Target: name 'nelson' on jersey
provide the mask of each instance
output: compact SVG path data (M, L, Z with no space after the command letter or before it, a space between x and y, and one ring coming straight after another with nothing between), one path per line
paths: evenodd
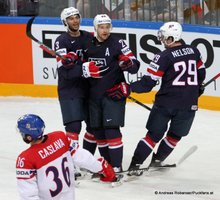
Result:
M201 59L201 54L197 48L189 45L182 45L175 47L166 49L166 50L157 54L154 58L150 64L147 69L147 74L142 77L141 81L137 82L131 84L131 90L138 93L145 92L149 92L156 84L158 80L162 79L161 86L155 97L155 105L163 106L173 108L188 108L192 110L197 110L199 88L205 78L205 67Z

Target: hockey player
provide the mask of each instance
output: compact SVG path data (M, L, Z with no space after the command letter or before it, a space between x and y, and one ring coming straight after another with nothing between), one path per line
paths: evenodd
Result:
M182 26L177 22L167 22L158 30L158 38L165 46L166 50L156 54L147 69L147 74L143 76L141 80L130 84L130 88L132 92L140 93L152 91L151 90L161 78L162 80L160 88L156 95L154 104L149 116L146 126L147 130L148 130L146 136L140 140L136 148L129 167L130 175L140 175L141 171L137 170L139 167L151 153L157 143L159 143L157 153L154 153L151 161L150 166L154 166L161 165L163 161L167 158L181 139L183 137L188 135L194 119L195 114L198 108L198 98L203 91L200 89L206 74L205 68L199 51L196 47L184 44L181 39L182 35ZM164 138L165 131L166 133Z
M56 131L46 134L44 132L45 125L43 120L39 116L32 114L28 114L19 118L17 122L17 128L21 135L24 141L31 145L28 149L24 151L18 156L16 164L17 184L20 197L21 200L34 200L39 199L44 200L55 199L59 200L64 199L75 199L74 178L74 164L101 175L101 180L107 182L111 182L116 179L115 174L113 169L103 158L97 159L90 153L87 150L78 148L74 150L70 145L70 140L62 131Z
M93 22L94 24L95 36L91 44L86 52L86 54L88 61L93 61L109 67L107 74L100 79L89 79L90 87L90 100L89 104L90 120L91 127L94 129L94 133L100 153L113 166L115 171L121 171L123 151L122 134L119 128L124 126L124 122L126 98L129 94L125 80L124 73L122 72L126 71L132 74L136 73L139 68L139 63L127 45L124 40L114 37L110 32L112 28L112 22L108 15L104 14L100 14L95 17Z
M80 66L84 60L83 56L83 52L87 47L90 43L93 36L91 33L79 29L80 25L81 17L79 12L75 7L64 8L61 14L61 20L63 24L66 28L67 32L63 33L56 39L55 44L55 51L62 55L68 60L63 60L58 57L57 56L58 75L58 93L61 110L63 121L67 135L72 139L72 143L76 145L78 144L78 140L79 134L81 130L81 123L86 117L87 107L87 103L88 85L87 81L83 76L83 72ZM88 150L93 154L94 154L96 147L96 142L93 135L87 123L87 131L84 136L83 147ZM99 68L95 67L89 69L90 66L88 65L88 70L99 70Z

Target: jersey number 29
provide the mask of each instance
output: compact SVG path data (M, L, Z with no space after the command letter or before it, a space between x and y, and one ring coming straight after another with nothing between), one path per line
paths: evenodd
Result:
M188 67L184 61L178 62L174 64L174 69L176 72L180 72L178 76L174 79L173 84L173 85L178 86L185 86L186 84L189 85L198 85L197 73L197 69L196 62L195 60L189 60L188 63ZM187 78L184 78L185 77Z

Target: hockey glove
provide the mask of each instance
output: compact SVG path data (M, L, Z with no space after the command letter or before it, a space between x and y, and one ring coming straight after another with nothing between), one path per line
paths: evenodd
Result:
M83 76L86 78L90 77L95 78L102 78L108 71L108 69L109 67L97 64L93 61L89 62L87 62L83 63L82 68Z
M62 62L63 66L67 68L71 68L73 65L74 64L75 64L78 58L78 55L77 54L73 52L70 52L62 57L66 58L64 59L66 60L62 60Z
M124 71L125 70L127 70L133 66L133 63L132 58L131 60L128 56L122 55L123 56L119 56L119 64L120 68Z
M102 170L98 173L101 175L100 180L104 182L113 182L116 178L115 172L114 171L111 165L103 158L99 158L98 161L100 161L102 165Z
M108 90L107 91L107 95L113 99L113 100L117 101L127 98L130 94L130 86L125 82L121 82L121 83L116 85L112 88Z

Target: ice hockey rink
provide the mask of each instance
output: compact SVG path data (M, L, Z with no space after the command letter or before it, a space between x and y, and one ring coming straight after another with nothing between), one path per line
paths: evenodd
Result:
M156 172L146 173L136 180L125 182L120 186L113 188L108 184L99 183L88 180L82 180L76 190L76 199L81 200L97 200L101 199L108 200L185 200L220 200L220 112L200 109L197 113L190 134L181 141L176 148L173 153L166 161L168 163L176 163L180 158L191 146L198 145L198 150L176 168L171 169L164 172ZM23 150L29 146L22 141L21 136L15 130L16 121L21 115L29 113L37 114L44 119L46 126L46 132L57 130L64 130L63 128L58 100L55 98L39 98L17 97L0 97L0 127L1 131L0 138L0 200L14 200L19 199L16 186L15 169L15 162L18 154ZM126 110L126 124L122 131L123 135L124 149L123 168L127 169L137 143L146 134L145 124L150 111L134 103L127 103ZM143 167L148 165L150 158L145 161ZM84 124L80 139L82 142L82 137L84 133ZM96 156L100 156L97 151Z

